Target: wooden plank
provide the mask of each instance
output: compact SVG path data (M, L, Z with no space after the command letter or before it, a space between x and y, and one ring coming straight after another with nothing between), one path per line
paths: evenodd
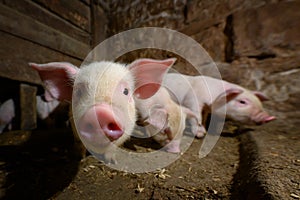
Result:
M91 43L92 47L94 47L96 46L104 40L106 39L106 29L107 19L105 14L102 8L94 2L93 2L91 6L91 11L92 15L91 20L92 34L91 32L92 37L92 41Z
M8 78L14 80L32 83L41 85L41 82L37 72L36 72L28 66L28 62L45 63L49 62L58 61L70 62L78 66L81 62L81 60L73 58L61 53L39 45L23 39L17 37L4 32L0 31L0 42L1 46L0 51L0 77Z
M90 8L82 2L78 0L58 0L60 1L54 0L33 0L48 9L79 27L89 32L90 32L91 29L90 24Z
M71 56L82 59L86 57L86 56L89 51L89 45L81 43L74 39L60 32L37 21L14 10L0 3L0 30L16 35L20 37L34 42L50 48L64 53Z
M36 101L36 97L37 89L36 87L25 84L20 84L20 115L21 113L20 122L20 129L23 130L31 130L37 127L37 120Z
M90 34L74 25L67 21L61 18L47 10L43 8L37 4L31 1L27 0L23 0L19 1L5 1L2 3L17 11L36 20L61 32L77 40L86 44L90 44Z
M90 5L91 1L89 0L81 0L81 2L86 3L84 4Z

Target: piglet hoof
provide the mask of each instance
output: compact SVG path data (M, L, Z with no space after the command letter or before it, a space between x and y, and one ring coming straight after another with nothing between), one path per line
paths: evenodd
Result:
M115 157L115 153L111 152L108 152L104 153L104 158L103 162L106 164L117 164L117 161Z
M196 136L196 138L200 139L204 137L205 136L205 132L197 132L195 136Z
M93 155L95 157L100 161L104 163L105 164L117 164L117 161L115 157L115 154L110 152L102 153L97 153L91 152Z
M105 158L104 163L107 164L113 164L113 165L117 164L117 162L115 158L113 157L109 158Z
M180 141L176 140L174 140L172 141L166 145L163 149L167 152L172 153L176 153L176 154L181 152L180 149Z
M194 135L195 135L195 137L199 139L204 137L206 133L206 131L204 127L203 126L199 126L198 130L197 131Z

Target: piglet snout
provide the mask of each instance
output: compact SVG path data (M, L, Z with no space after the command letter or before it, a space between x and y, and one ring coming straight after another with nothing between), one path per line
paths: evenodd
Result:
M101 104L99 105L95 105L88 110L81 119L79 123L79 130L87 135L87 134L91 134L91 138L93 134L103 134L108 137L109 140L112 141L116 140L122 136L124 132L122 127L121 125L116 118L117 116L109 105L105 104Z
M264 118L263 123L266 123L274 120L277 118L274 116L268 116Z
M276 119L276 117L274 116L270 116L267 112L261 111L263 112L260 112L255 115L254 114L253 121L255 121L257 125L261 125L262 124L267 123Z

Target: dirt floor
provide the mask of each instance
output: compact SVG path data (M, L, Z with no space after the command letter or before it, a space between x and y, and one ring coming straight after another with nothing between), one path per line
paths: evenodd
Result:
M136 174L127 173L111 170L100 163L92 157L88 157L83 161L82 169L75 179L63 193L58 195L56 199L64 199L68 198L75 199L121 199L157 199L215 199L219 198L226 199L230 199L232 180L238 166L239 160L238 143L236 138L227 138L223 137L219 142L215 149L205 159L199 159L198 152L201 144L201 140L196 140L188 150L177 161L166 167L155 172Z
M292 112L271 123L258 127L245 127L237 126L230 122L227 123L222 136L213 150L206 158L199 159L198 154L203 139L194 140L191 146L177 161L166 167L155 172L132 174L111 169L90 155L81 160L77 155L73 146L73 138L70 130L44 130L28 132L15 131L0 134L0 198L5 199L119 199L300 199L300 133L299 129L300 113ZM285 121L293 116L292 120Z
M280 116L280 119L273 123L267 124L263 128L251 131L240 138L241 146L240 155L244 155L240 161L241 164L240 169L245 169L248 171L241 172L237 172L235 187L240 189L239 195L251 197L251 194L257 193L257 197L260 199L300 199L300 131L299 127L300 121L300 111L292 111Z

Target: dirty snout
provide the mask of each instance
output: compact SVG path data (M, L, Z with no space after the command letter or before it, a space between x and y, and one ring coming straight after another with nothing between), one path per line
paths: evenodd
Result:
M96 137L96 136L105 138L106 137L111 141L117 140L119 138L124 134L124 129L123 125L120 120L120 113L117 109L113 109L110 105L106 104L96 104L87 110L83 116L81 118L79 122L79 129L80 133L88 139L91 139Z
M232 112L228 112L226 116L230 119L236 121L246 124L251 125L261 125L267 123L276 119L276 117L270 115L266 112L267 111L251 109L253 110L249 110L231 113Z
M255 113L251 116L251 119L255 124L260 125L266 123L267 123L276 119L276 117L274 116L270 116L267 112L263 111L259 111Z

